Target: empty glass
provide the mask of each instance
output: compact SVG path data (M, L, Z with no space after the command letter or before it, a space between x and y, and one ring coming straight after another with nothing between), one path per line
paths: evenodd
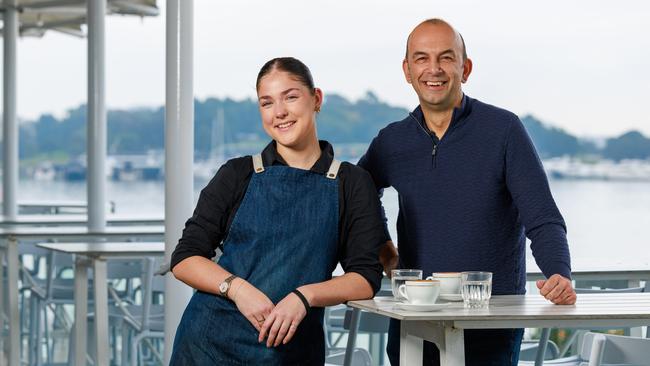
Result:
M391 278L392 292L395 299L401 301L407 300L399 293L399 287L404 284L408 280L422 280L422 270L416 269L396 269L391 271Z
M461 294L466 308L484 308L488 307L491 295L492 281L492 272L461 272Z

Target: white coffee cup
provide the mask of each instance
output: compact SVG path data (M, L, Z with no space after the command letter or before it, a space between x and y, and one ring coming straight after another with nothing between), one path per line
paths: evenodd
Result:
M440 292L440 282L433 280L415 280L411 281L407 281L399 287L399 293L405 298L408 303L415 304L434 304L436 301Z
M431 274L433 275L426 278L428 280L436 280L440 282L440 293L447 295L456 294L460 294L461 286L461 272L435 272Z

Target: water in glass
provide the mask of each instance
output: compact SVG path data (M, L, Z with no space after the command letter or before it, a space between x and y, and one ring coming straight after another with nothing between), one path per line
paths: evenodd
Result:
M488 306L491 297L492 275L490 272L463 272L461 275L461 295L463 299L465 307L470 308L484 308Z
M407 300L400 295L398 290L400 285L404 284L408 280L422 280L422 270L414 269L398 269L391 271L391 279L392 291L393 295L396 300L402 301Z
M488 306L491 295L491 285L490 281L467 281L462 284L461 294L464 301L465 306L471 308L483 308Z

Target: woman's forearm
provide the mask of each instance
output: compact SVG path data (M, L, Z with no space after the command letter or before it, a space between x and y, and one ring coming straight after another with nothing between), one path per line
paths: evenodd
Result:
M301 286L298 289L306 298L311 306L318 307L322 307L336 305L347 301L371 298L374 294L371 286L365 278L359 274L354 272L348 272L343 275L330 280L318 283Z
M175 277L186 284L198 290L215 294L219 294L219 284L231 275L231 274L213 261L204 257L198 256L192 256L183 260L174 267L172 271ZM233 294L240 284L236 282L242 280L238 278L231 283L231 289L228 294L231 299Z

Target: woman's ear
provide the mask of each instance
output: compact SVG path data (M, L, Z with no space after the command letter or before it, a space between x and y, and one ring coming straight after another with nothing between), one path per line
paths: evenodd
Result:
M320 112L323 100L323 93L321 89L319 88L314 88L315 107L315 111L318 112Z

